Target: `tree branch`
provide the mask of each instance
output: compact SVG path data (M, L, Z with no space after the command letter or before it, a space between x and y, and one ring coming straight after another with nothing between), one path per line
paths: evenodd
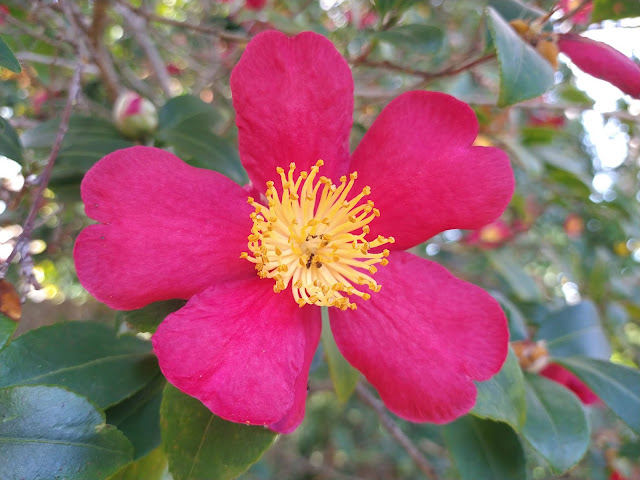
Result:
M390 416L382 403L376 399L366 386L359 382L356 387L356 392L359 398L366 404L374 410L383 426L389 433L406 451L418 467L429 479L438 480L438 475L435 469L408 437L398 426Z

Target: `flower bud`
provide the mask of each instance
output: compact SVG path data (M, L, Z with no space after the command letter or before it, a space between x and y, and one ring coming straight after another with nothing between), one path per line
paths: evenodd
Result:
M144 98L137 93L128 91L121 94L116 101L114 107L113 116L114 122L119 131L128 137L133 138L141 138L150 134L156 129L158 122L157 112L155 106L148 100Z
M548 61L556 71L558 67L558 58L559 50L556 43L552 40L541 39L537 44L536 49L540 55Z

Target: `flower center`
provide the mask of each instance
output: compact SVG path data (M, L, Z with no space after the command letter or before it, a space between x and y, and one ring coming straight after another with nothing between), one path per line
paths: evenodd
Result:
M377 272L376 264L388 265L389 249L374 254L370 250L388 243L394 243L394 238L380 236L369 242L364 237L370 232L369 223L381 214L372 201L361 201L372 192L368 185L359 194L347 201L358 172L340 178L340 185L333 184L331 180L323 176L317 177L323 161L319 159L309 172L302 171L294 180L295 163L291 163L287 175L282 167L277 168L283 188L280 197L272 181L267 182L266 207L249 196L248 203L256 209L250 214L253 224L248 240L249 253L243 252L241 256L254 264L260 278L271 278L275 280L274 291L278 294L290 285L295 300L301 307L307 304L322 306L335 306L343 310L356 308L356 304L350 301L348 297L354 295L368 301L370 294L363 291L365 285L370 291L377 292L382 287L371 276Z

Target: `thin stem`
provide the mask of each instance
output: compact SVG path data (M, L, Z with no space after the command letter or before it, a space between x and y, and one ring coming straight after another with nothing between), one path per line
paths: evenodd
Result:
M31 260L28 251L28 245L35 226L35 222L37 214L41 206L44 196L44 192L48 185L50 180L55 161L62 145L63 140L68 128L71 111L80 91L81 76L87 58L83 58L78 63L71 82L66 103L54 142L46 165L39 178L38 186L34 196L33 202L27 217L23 225L23 230L18 238L12 251L5 261L0 267L0 278L4 278L12 261L19 252L21 255L21 262L30 265ZM31 284L34 284L35 279L27 272Z
M406 451L420 470L429 478L433 480L438 480L438 475L435 469L409 438L399 427L390 416L382 403L376 399L366 386L359 382L356 388L356 392L359 398L366 404L374 410L383 426L389 433Z

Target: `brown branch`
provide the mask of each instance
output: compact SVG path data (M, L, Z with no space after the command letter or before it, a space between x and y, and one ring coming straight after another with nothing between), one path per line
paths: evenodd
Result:
M144 52L163 92L167 97L171 97L170 78L167 72L165 64L153 42L152 42L146 29L146 22L145 17L143 17L121 4L116 5L116 11L121 14L125 22L130 28L134 37Z
M29 282L34 286L39 287L33 276L32 269L32 260L29 253L28 247L35 224L36 217L44 198L44 192L49 183L54 165L62 144L65 135L68 129L69 121L73 106L80 92L80 88L82 71L86 62L86 57L78 63L71 82L66 103L53 145L46 165L39 177L38 185L31 208L23 225L23 230L17 239L14 248L7 258L0 266L0 278L4 278L12 261L19 252L23 273L29 278Z
M424 81L430 81L438 78L455 75L495 58L495 54L491 53L470 61L460 66L451 66L436 72L429 72L422 70L412 68L407 66L399 65L389 61L372 61L365 59L360 62L359 65L372 68L378 68L400 72L420 77Z
M389 433L406 451L418 467L429 479L438 480L438 475L435 469L408 437L399 427L389 415L383 404L377 399L374 396L364 384L358 383L356 387L356 392L359 398L366 404L374 410L383 426Z
M195 31L201 33L212 35L231 42L246 43L250 40L249 36L231 33L220 29L194 23L184 21L180 21L161 16L148 11L142 7L137 7L123 0L114 0L122 5L150 21L170 25Z

